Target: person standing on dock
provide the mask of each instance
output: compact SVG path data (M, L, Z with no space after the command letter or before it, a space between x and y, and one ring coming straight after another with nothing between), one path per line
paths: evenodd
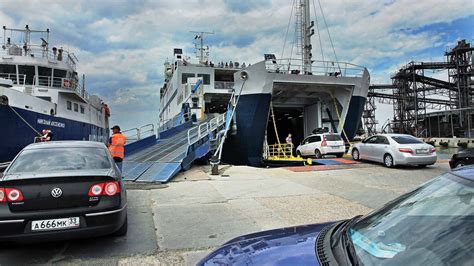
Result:
M126 137L121 132L121 128L117 125L115 125L115 126L111 128L113 132L113 133L109 140L108 147L111 154L120 171L122 171L122 164L124 157L124 146L126 143Z
M293 134L289 133L285 141L286 141L287 147L287 151L289 151L289 155L292 155L293 147L292 135Z

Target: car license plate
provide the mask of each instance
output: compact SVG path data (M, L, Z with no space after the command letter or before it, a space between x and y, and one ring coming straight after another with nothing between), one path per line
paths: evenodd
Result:
M80 221L79 217L72 217L68 218L44 220L33 221L32 224L32 231L43 231L54 230L69 229L76 228L80 227Z
M329 146L333 149L339 149L340 146Z
M428 153L428 149L417 149L416 152L418 154L427 154Z

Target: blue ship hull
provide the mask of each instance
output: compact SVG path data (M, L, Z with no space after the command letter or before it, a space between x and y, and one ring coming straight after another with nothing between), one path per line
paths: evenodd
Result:
M103 128L90 124L34 112L4 105L0 105L0 122L2 125L2 131L0 141L0 162L11 161L21 149L34 142L34 138L38 135L10 108L12 108L37 131L41 133L42 129L51 129L54 135L54 140L89 140L105 142L109 136L109 132L108 128Z
M227 163L237 165L246 165L258 167L262 165L262 161L263 145L268 121L270 104L271 98L271 94L252 94L250 95L241 95L239 101L236 113L237 133L228 137L224 145L222 160ZM350 141L354 138L359 128L362 114L366 98L359 96L352 96L348 112L344 125L344 129Z

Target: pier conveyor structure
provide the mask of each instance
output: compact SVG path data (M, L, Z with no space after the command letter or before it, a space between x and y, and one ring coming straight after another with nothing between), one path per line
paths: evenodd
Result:
M172 134L166 134L160 133L160 136L157 140L154 135L148 139L140 140L130 144L137 146L142 142L145 147L142 146L127 154L127 148L132 148L126 146L126 155L123 164L123 176L125 181L140 182L167 182L182 170L188 170L194 161L207 155L211 150L212 143L217 141L219 131L224 128L225 120L225 114L215 114L209 116L201 122L196 123L192 128L186 127Z

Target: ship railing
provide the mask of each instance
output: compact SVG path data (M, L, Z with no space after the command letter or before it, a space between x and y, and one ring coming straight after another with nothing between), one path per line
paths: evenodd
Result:
M0 78L2 78L12 80L13 84L16 85L24 85L26 81L26 75L18 75L18 79L17 80L17 75L13 73L0 73Z
M63 50L62 57L63 58L59 57L59 52L54 53L52 50L45 50L42 46L38 45L34 45L30 44L28 47L28 50L25 54L25 50L19 46L14 46L6 47L6 49L0 49L0 55L4 57L9 56L26 56L36 58L34 57L42 58L46 58L47 60L55 62L62 61L66 62L66 64L74 70L76 69L76 62L78 61L76 57L73 53L69 53L68 51Z
M176 126L178 126L189 120L191 116L190 112L188 112L181 114L181 113L177 115L170 119L164 121L160 127L158 129L158 133L165 131Z
M346 77L362 77L366 68L362 66L357 65L346 62L326 61L318 61L312 60L313 63L310 70L305 72L302 61L295 59L270 59L265 61L266 70L272 73L290 74L297 75L314 75L323 76Z
M294 157L293 150L293 145L291 144L283 143L281 144L276 144L268 145L268 149L266 152L266 158L264 159L278 159L278 158L282 159L286 159Z
M232 90L234 86L234 82L222 81L214 81L214 87L215 89Z
M38 76L37 80L35 75L34 76L33 81L33 85L36 86L45 87L58 88L70 90L74 91L84 99L88 100L89 99L89 95L87 91L76 81L72 79L58 77L44 76ZM38 80L38 82L35 81Z
M129 143L134 142L153 135L155 131L154 126L153 124L147 124L138 128L133 128L122 131L122 135L123 133L125 135L127 139L127 143Z

